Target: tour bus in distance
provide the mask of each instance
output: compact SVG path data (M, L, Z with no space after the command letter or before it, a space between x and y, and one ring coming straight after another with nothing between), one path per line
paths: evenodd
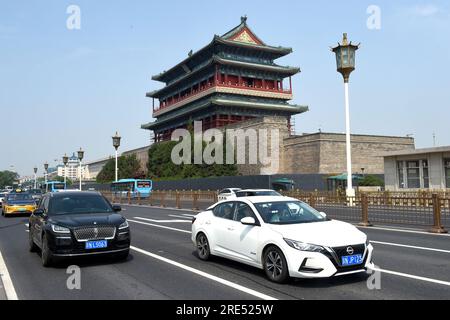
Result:
M144 198L149 197L152 190L153 185L152 180L130 179L122 179L112 183L111 186L111 191L116 197L120 197L124 198L128 197L128 193L131 198L137 198L139 197Z
M43 183L41 186L41 189L44 193L49 192L57 192L62 190L66 190L66 185L64 182L56 181L48 181L47 183Z

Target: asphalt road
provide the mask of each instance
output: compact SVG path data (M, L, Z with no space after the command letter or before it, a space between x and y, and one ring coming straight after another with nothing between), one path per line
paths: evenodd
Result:
M190 240L190 218L194 213L190 211L130 206L124 206L123 214L130 220L133 250L127 261L121 262L106 258L74 259L63 262L52 268L42 268L38 254L28 252L27 244L26 217L10 218L0 218L0 251L19 299L211 299L215 300L278 299L450 299L450 237L446 235L435 235L407 230L363 229L369 236L375 248L374 262L380 269L381 288L369 290L367 286L368 275L362 274L319 280L293 280L283 285L275 284L268 281L261 270L216 257L210 262L199 261ZM81 269L81 290L68 290L66 283L70 275L65 272L69 265L78 265Z

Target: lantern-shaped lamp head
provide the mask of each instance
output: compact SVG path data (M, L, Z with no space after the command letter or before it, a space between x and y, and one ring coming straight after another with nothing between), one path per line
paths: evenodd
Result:
M113 145L116 150L120 147L121 138L118 134L118 132L116 132L115 136L112 137L113 141Z
M44 168L47 173L49 165L46 161L46 163L44 163Z
M66 167L68 163L68 156L65 154L63 157L63 163Z
M38 168L36 167L34 167L34 173L37 174Z
M337 71L343 75L345 82L348 82L351 73L355 68L355 58L356 52L359 48L360 44L354 45L348 42L347 35L348 34L344 33L343 38L342 44L338 43L338 46L330 49L336 54Z
M80 150L78 152L78 157L79 161L82 161L84 157L84 152L81 147Z

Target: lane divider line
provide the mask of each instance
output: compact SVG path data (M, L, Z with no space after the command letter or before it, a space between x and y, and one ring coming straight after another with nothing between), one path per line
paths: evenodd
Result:
M424 247L408 245L385 242L375 241L370 241L371 243L383 245L401 247L415 249L422 250L438 252L445 253L450 253L450 250L446 250L433 248Z
M275 298L257 291L224 279L207 273L180 263L166 258L133 246L129 247L135 251L145 255L161 261L182 269L190 272L200 276L214 281L226 286L245 293L264 300L278 300Z
M411 233L426 235L435 236L450 237L450 234L442 234L434 233L423 231L407 229L399 229L388 227L374 227L376 226L367 227L361 226L357 224L353 224L358 228L371 230L379 230L396 232Z
M168 220L162 220L152 219L140 217L133 217L133 219L135 219L152 222L157 223L191 223L191 220L185 220L187 219L179 220L180 219L176 220L172 219Z
M417 276L409 274L399 272L388 270L377 268L371 268L372 270L380 272L394 275L402 277L414 279L442 285L449 286L450 286L450 282L439 280L434 279L425 277Z
M159 225L145 222L128 219L127 220L127 221L139 224L151 226L169 230L181 232L189 234L191 234L191 231L184 230L170 227L166 226Z
M18 300L18 297L16 292L11 278L1 252L0 253L0 277L2 281L4 289L6 293L6 296L8 300Z
M168 216L176 218L181 218L187 221L191 222L192 220L193 219L187 216L181 215L173 215L169 214Z

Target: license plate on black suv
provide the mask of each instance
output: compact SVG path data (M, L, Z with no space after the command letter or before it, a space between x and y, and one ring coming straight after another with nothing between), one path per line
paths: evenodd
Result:
M95 249L106 248L107 246L107 241L105 240L101 240L97 241L90 241L86 242L85 247L85 249L89 250L91 249Z

